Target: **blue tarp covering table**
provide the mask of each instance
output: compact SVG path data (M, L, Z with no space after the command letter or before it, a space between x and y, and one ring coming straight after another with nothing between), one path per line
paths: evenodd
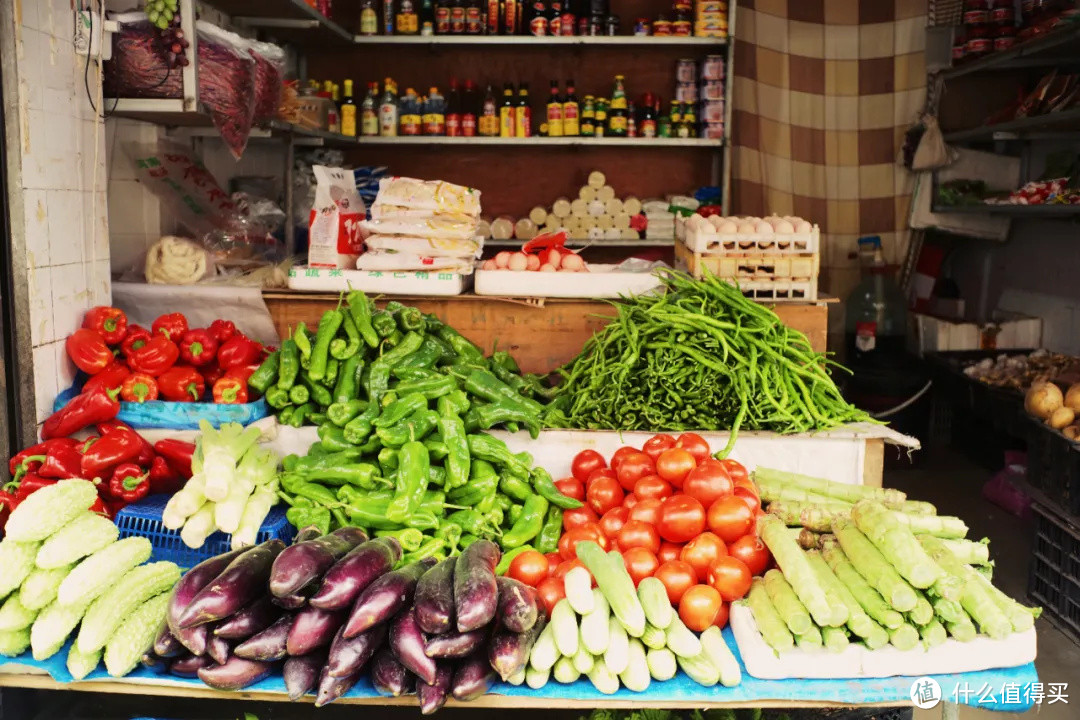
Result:
M845 705L878 704L910 705L914 677L835 680L759 680L747 675L744 668L742 684L734 688L702 687L680 672L674 679L664 682L653 682L645 693L634 693L622 688L614 695L602 695L585 679L566 686L552 681L540 690L497 682L491 693L527 699L530 706L543 705L542 699L565 706L567 701L576 701L586 708L612 702L681 707L728 703L770 706L770 702ZM1022 712L1034 706L1029 690L1038 678L1033 662L1019 667L946 675L931 676L939 684L943 702L957 702L988 710ZM46 672L58 682L73 682L65 666L67 648L43 663L35 661L28 654L15 658L0 658L0 665L18 664ZM206 688L200 681L157 675L141 667L124 679L142 683L152 681L171 686ZM284 699L284 683L279 673L249 687L245 692L279 694ZM365 677L344 698L373 698L379 695ZM85 680L111 680L101 666ZM724 636L731 648L736 646L728 628ZM144 685L147 694L153 694L153 687ZM16 668L2 668L9 673Z

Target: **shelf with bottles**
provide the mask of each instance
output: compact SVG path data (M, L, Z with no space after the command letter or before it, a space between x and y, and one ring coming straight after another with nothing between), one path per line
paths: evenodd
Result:
M359 33L354 40L360 44L412 44L435 43L522 44L530 42L582 45L643 44L652 41L707 44L724 42L728 34L728 2L724 0L674 0L670 12L652 18L638 17L629 28L606 0L361 0Z
M309 49L322 48L328 45L340 47L353 43L354 35L334 19L331 3L326 0L308 3L303 0L208 0L207 4L229 16L234 24L254 29L263 30L280 42L286 42Z
M1021 3L1018 17L1012 0L992 0L979 8L972 7L964 13L964 23L955 29L952 51L953 67L942 72L942 77L953 78L977 72L1018 67L1051 66L1061 63L1063 55L1071 55L1075 60L1075 49L1080 38L1080 21L1066 19L1064 12L1069 3L1045 2Z

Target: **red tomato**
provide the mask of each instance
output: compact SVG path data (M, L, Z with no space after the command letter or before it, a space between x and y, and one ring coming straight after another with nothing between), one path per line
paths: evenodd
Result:
M755 515L761 508L761 501L759 496L755 493L741 486L736 486L734 490L734 496L742 499Z
M703 532L684 546L680 554L680 559L690 565L695 571L698 583L707 583L709 569L712 564L721 557L726 556L728 552L724 542L717 536L710 532Z
M614 470L604 467L606 468L599 468L591 473L585 483L586 491L591 484L596 480L600 478L608 478L616 481L617 477Z
M579 559L576 558L571 560L564 560L558 564L551 576L560 579L564 579L567 572L576 567L584 567L584 563Z
M548 577L552 577L558 566L562 561L561 555L557 552L545 553L545 557L548 561Z
M624 551L636 547L643 547L649 549L654 555L660 548L660 538L655 526L636 520L628 520L620 530L617 537L617 544L620 550Z
M743 488L755 495L760 496L760 492L755 482L750 478L745 475L745 468L742 468L742 476L733 475L729 469L728 473L731 478L736 489ZM724 469L728 469L726 465Z
M599 522L600 528L609 539L614 539L617 535L619 531L627 521L629 514L629 509L622 507L617 507L609 510L602 516Z
M677 495L661 501L660 516L657 527L662 538L672 542L687 542L697 536L705 529L706 521L706 513L700 502L691 497L683 495Z
M564 510L562 518L564 531L568 531L589 523L594 523L598 521L599 517L587 504L580 508L568 510Z
M649 524L656 525L659 521L662 501L657 499L651 499L647 500L638 500L630 509L629 519L644 522Z
M672 448L661 453L656 460L656 471L659 476L677 488L681 488L685 477L696 465L696 460L685 450L681 448Z
M743 499L732 495L715 501L709 508L707 517L709 529L727 543L732 543L749 532L754 525L754 514Z
M637 449L629 446L624 446L617 449L612 456L610 465L612 470L617 471L624 457L630 454L641 452Z
M667 434L657 434L644 443L642 451L649 456L655 461L660 454L664 451L675 446L675 438Z
M680 618L687 628L695 632L702 632L714 623L722 607L722 598L718 591L707 585L695 585L687 590L681 597L678 608Z
M598 469L606 467L607 463L601 454L595 450L587 449L580 452L573 458L571 472L574 478L584 483L589 477L592 472Z
M529 586L536 587L540 582L548 577L548 559L542 554L534 550L527 550L517 555L512 561L507 571L507 576L518 580Z
M619 483L627 491L633 491L635 483L641 478L654 473L655 467L652 459L647 455L640 452L635 452L624 455L616 471Z
M720 558L710 566L708 573L708 582L720 595L725 601L730 602L737 600L745 596L751 585L751 573L747 566L740 560L734 557L728 556Z
M658 558L649 549L642 547L633 547L623 552L622 556L624 564L636 587L644 578L652 576L659 566Z
M771 559L771 554L765 545L756 535L750 534L742 537L728 546L728 554L742 561L748 568L753 576L759 576L764 573Z
M679 560L683 545L666 541L663 541L657 554L658 560L662 563Z
M683 433L676 439L676 447L684 449L692 455L698 463L710 456L710 449L708 443L699 435L695 433Z
M643 477L636 482L633 489L633 494L638 497L644 499L660 499L671 496L673 492L672 486L658 475L652 474Z
M653 574L664 584L669 600L676 607L685 592L696 584L696 576L693 568L684 562L677 560L662 563Z
M721 464L713 462L706 462L696 467L688 473L683 482L682 492L698 500L704 507L708 508L718 499L731 495L733 491L733 485L726 471Z
M737 481L741 479L749 479L748 470L740 463L730 458L726 458L720 461L728 472L733 481Z
M607 477L598 477L591 480L586 491L586 500L589 507L599 515L602 515L612 508L618 507L622 504L624 497L624 492L617 481Z
M559 540L558 547L560 555L564 560L576 559L576 546L579 542L588 541L596 542L600 547L606 551L609 544L607 539L595 523L591 523L575 528L564 533Z
M728 625L730 607L729 603L722 603L720 610L714 620L713 625L714 625L722 629Z
M624 508L631 509L637 505L640 499L633 493L629 493L624 497L623 504Z
M565 598L564 581L559 578L550 577L542 581L536 588L539 599L546 613L549 617L553 608L561 599Z
M559 491L564 495L578 500L584 502L585 496L585 488L584 483L576 478L571 476L555 481L554 484Z

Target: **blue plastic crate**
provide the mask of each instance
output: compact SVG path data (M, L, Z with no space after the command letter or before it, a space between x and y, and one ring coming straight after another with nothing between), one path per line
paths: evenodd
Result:
M153 550L151 559L155 561L172 561L185 570L206 559L230 551L231 536L220 531L212 534L200 548L194 549L187 546L181 539L179 530L167 530L162 523L162 514L170 496L164 495L152 495L134 504L126 506L115 516L115 522L120 531L120 537L138 536L145 537L151 541ZM289 544L295 535L295 528L286 520L284 508L280 505L272 508L260 529L256 539L258 543L273 539L279 539Z

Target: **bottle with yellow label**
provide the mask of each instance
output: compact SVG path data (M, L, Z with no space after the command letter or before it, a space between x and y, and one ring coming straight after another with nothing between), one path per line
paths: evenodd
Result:
M580 134L579 105L575 92L575 85L573 79L567 80L567 89L566 94L563 99L562 108L563 134L566 136L577 136Z
M499 110L499 137L514 137L514 125L513 88L512 84L508 83L504 87L502 101Z
M514 133L515 137L529 137L532 135L531 128L531 108L529 98L528 83L522 83L519 88L517 103L514 114Z
M615 78L612 96L610 102L609 109L613 110L618 109L627 109L627 99L624 84L624 75L616 75Z
M595 110L594 97L591 95L585 95L583 101L580 113L580 135L590 137L594 135L595 125Z
M343 81L343 99L341 104L340 123L340 130L341 134L352 137L357 136L357 107L353 95L353 82L350 78Z
M564 135L563 112L563 104L559 92L559 84L557 80L552 80L551 83L546 115L549 137L560 137Z

